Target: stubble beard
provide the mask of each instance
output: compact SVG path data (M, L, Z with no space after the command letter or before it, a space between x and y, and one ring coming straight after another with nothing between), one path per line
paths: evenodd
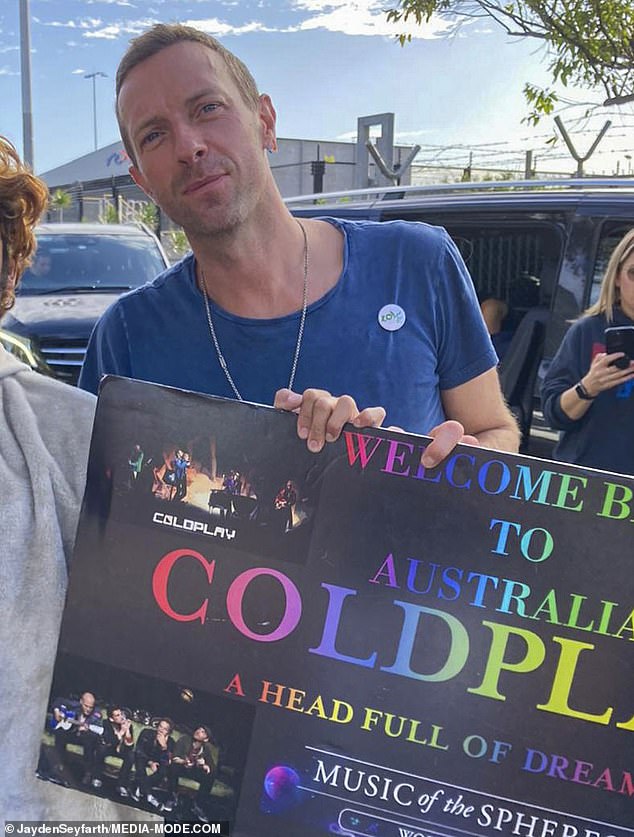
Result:
M228 196L207 197L207 202L197 210L177 197L170 201L171 206L165 206L164 210L169 217L183 228L189 240L231 237L240 226L253 214L264 191L264 184L256 182L255 178L247 178L247 183L237 184L235 179L236 171L234 166L225 162L224 168L231 180L231 190ZM184 186L182 182L172 184L171 195L176 196L180 195Z

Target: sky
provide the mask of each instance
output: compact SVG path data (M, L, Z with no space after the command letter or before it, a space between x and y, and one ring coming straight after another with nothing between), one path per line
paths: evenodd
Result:
M434 18L426 27L389 25L384 11L395 3L387 0L148 0L24 0L30 10L32 97L35 171L42 173L94 150L93 87L97 118L97 141L100 148L119 139L114 113L114 79L118 63L130 39L155 22L185 22L216 36L249 66L262 92L270 93L277 110L279 137L321 140L354 140L358 117L385 112L395 113L396 143L422 145L417 161L427 165L466 165L472 153L474 167L521 167L525 151L532 149L538 169L574 174L576 166L561 140L553 149L545 143L556 131L550 117L533 129L522 122L528 111L521 91L525 82L549 85L545 52L527 39L512 39L482 19L456 29L446 21ZM632 171L634 104L615 109L598 108L590 118L584 118L579 107L566 107L560 113L581 156L587 151L607 118L614 122L585 169L596 174ZM19 0L0 0L0 131L23 151ZM601 101L601 92L573 91L581 101ZM412 34L412 42L401 48L394 37L403 30ZM103 72L94 81L84 76Z

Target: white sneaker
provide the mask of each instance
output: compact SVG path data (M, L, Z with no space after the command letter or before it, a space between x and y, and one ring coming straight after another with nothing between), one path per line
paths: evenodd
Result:
M159 800L152 794L151 793L147 795L146 799L148 803L149 804L157 809L160 805Z
M127 798L131 795L130 794L127 788L123 786L120 786L116 788L116 793L123 798Z
M98 789L101 788L103 783L101 779L97 778L93 778L91 782L91 784L94 789Z
M192 807L192 813L197 817L200 822L205 823L209 823L209 818L206 813L198 803L194 803Z
M131 795L132 799L136 802L140 802L141 798L141 792L139 787L136 787L132 793Z

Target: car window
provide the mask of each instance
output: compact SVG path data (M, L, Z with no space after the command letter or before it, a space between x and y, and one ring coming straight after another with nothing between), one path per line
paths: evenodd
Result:
M32 264L22 278L19 291L21 295L48 293L59 290L84 289L107 290L111 288L118 291L139 286L155 278L165 267L160 251L150 236L119 236L112 234L87 235L59 234L52 235L40 234L38 238L38 248Z
M634 220L628 222L608 223L604 224L601 233L597 249L595 261L593 269L589 295L588 306L592 305L598 300L601 284L611 255L615 247L626 233L634 227Z
M556 268L561 257L562 241L555 228L546 225L533 227L512 227L448 228L462 255L473 279L480 300L492 297L504 300L519 318L529 309L538 306L549 307L556 279Z
M459 249L473 280L480 302L491 298L504 301L509 311L504 326L513 331L528 310L536 307L550 308L557 281L557 275L563 252L564 237L558 223L527 221L498 221L481 216L475 222L437 215L424 217L425 221L445 227Z

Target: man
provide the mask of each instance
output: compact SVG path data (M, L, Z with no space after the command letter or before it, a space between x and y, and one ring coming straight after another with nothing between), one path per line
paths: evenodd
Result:
M0 672L0 815L6 820L63 820L88 821L141 819L135 812L104 800L38 780L35 775L67 582L67 574L83 491L94 408L94 397L32 371L0 343L0 483L2 487L2 547L0 551ZM47 204L47 186L28 171L9 142L0 137L0 313L10 309L19 280L35 249L33 228Z
M140 445L136 443L133 447L128 459L128 484L131 489L138 479L143 467L144 453Z
M505 321L509 312L508 304L503 300L493 297L489 297L481 302L481 310L483 318L497 355L501 362L509 347L513 337L513 331L505 327Z
M195 729L192 736L184 734L177 740L169 769L169 786L170 796L162 807L163 811L172 812L177 803L178 781L181 776L189 777L199 783L191 813L204 823L209 821L208 815L205 809L210 792L213 784L216 766L212 748L210 744L210 733L207 727L201 725Z
M41 250L35 256L32 263L28 269L28 275L40 279L45 278L50 274L52 266L52 259L50 254Z
M58 699L54 702L53 711L55 746L57 758L58 775L66 784L67 744L78 744L81 748L84 771L81 783L85 786L91 786L96 789L101 787L102 781L95 773L95 767L104 729L101 711L97 709L95 696L89 692L83 692L78 700Z
M275 111L268 95L260 94L247 68L213 38L181 24L158 24L132 42L117 72L117 117L135 181L186 233L194 253L147 285L119 299L97 325L90 342L79 385L96 393L101 374L110 372L208 393L270 404L298 412L298 433L315 452L338 435L344 422L353 419L357 425L381 423L385 406L388 424L436 437L422 458L425 466L435 465L459 440L517 451L519 435L501 396L496 370L497 360L486 332L470 279L455 247L444 231L418 224L295 220L285 207L267 162L267 153L276 149ZM175 319L188 325L178 331L170 327ZM351 394L333 399L329 392Z
M122 708L116 705L109 708L107 718L104 723L103 742L98 752L98 767L100 774L102 773L105 758L110 755L120 758L122 762L118 775L116 793L123 798L129 797L128 784L134 758L134 734L131 720L126 717Z
M297 495L291 480L287 480L276 495L274 502L274 506L279 527L282 532L286 532L293 528L293 507L297 501Z
M181 501L185 499L187 492L187 471L191 464L191 457L188 451L176 451L175 459L172 461L171 466L175 474L175 495L171 498L176 501Z
M143 797L154 808L158 809L161 804L153 793L153 788L166 779L174 748L174 740L171 735L174 725L170 718L162 718L159 722L156 729L145 729L139 735L134 756L136 787L131 797L138 803Z

